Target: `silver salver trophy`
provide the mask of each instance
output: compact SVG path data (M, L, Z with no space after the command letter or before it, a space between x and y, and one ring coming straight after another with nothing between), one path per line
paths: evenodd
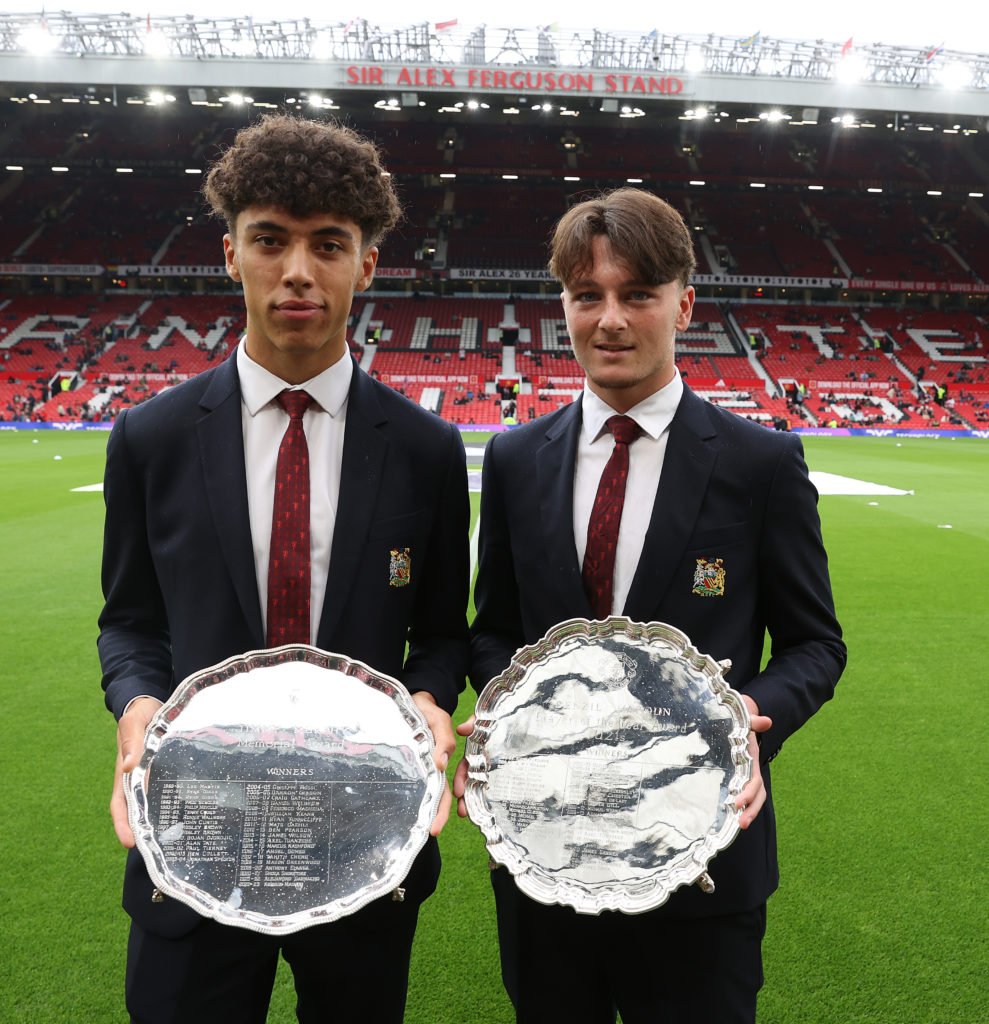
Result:
M159 710L147 729L143 758L125 782L130 823L153 882L161 892L220 922L276 936L336 920L389 893L400 899L402 882L427 839L446 782L434 763L432 736L419 710L400 683L358 662L302 644L243 654L187 678Z
M468 814L483 832L493 861L508 868L522 892L544 904L558 903L592 915L608 909L637 914L658 907L680 886L695 883L711 891L708 862L736 838L740 814L734 802L752 773L747 746L749 715L740 697L722 678L730 666L698 652L680 630L662 623L639 624L618 616L603 621L569 620L551 629L542 640L517 652L508 668L485 687L477 702L475 728L466 745L468 776L465 797Z

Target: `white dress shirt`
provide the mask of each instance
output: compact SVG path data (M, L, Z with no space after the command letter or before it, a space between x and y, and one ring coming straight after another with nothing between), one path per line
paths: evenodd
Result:
M616 554L612 614L622 614L643 547L645 535L651 518L664 461L670 424L683 394L683 383L677 369L673 380L625 413L638 424L642 433L629 447L629 470ZM592 391L585 382L582 401L582 426L577 448L573 493L574 537L579 561L582 567L587 543L588 525L601 476L614 448L613 438L605 426L606 420L617 413Z
M267 633L267 582L278 449L290 418L274 399L284 389L305 390L315 401L304 414L303 425L309 450L310 472L311 594L310 641L315 643L328 576L330 554L339 496L347 401L354 365L348 350L337 362L317 376L298 386L288 384L249 358L243 339L236 354L242 401L242 419L249 511L256 576L264 628Z

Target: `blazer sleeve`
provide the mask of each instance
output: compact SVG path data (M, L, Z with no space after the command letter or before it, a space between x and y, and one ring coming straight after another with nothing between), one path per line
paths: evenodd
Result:
M409 630L409 646L402 680L410 692L426 691L432 694L438 705L452 714L465 684L469 658L466 615L469 586L469 530L470 510L465 450L456 427L450 426L444 483L436 498L436 511L433 521L412 623Z
M474 592L476 613L471 629L471 684L478 694L489 681L509 666L513 654L524 644L524 629L509 532L506 486L501 474L499 460L501 435L495 434L488 443L483 463L478 548L478 569Z
M818 494L808 474L799 437L787 434L787 444L779 459L768 491L759 554L759 605L771 642L771 655L763 670L744 686L744 691L755 700L761 712L773 719L773 727L760 737L763 760L772 759L788 737L803 725L831 696L846 663L846 649L836 616L817 505Z
M107 706L118 719L130 701L139 696L147 695L165 701L171 691L173 678L170 640L163 598L159 587L147 536L146 501L140 473L128 448L126 411L118 417L109 437L104 478L104 497L106 508L102 570L102 583L105 603L99 619L98 649L102 670L102 682Z

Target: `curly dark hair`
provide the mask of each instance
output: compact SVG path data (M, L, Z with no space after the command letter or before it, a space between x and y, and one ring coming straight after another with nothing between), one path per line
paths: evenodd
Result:
M340 123L311 120L283 114L267 115L237 133L233 143L213 165L203 185L203 195L215 215L223 218L232 234L238 214L252 205L275 206L298 218L326 211L350 219L361 228L363 246L378 244L401 217L401 207L389 176L384 172L376 145Z

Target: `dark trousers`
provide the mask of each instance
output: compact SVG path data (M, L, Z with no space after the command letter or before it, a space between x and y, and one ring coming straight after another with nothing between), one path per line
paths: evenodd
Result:
M619 1011L624 1024L754 1024L757 996L763 981L761 947L766 921L765 904L753 910L719 917L674 920L654 913L631 915L609 912L596 916L578 914L569 908L539 904L519 892L507 869L492 872L497 908L503 979L515 1007L517 1024L613 1024Z
M283 956L292 970L297 999L297 1017L302 1024L346 1024L364 1020L384 1024L401 1024L406 1000L410 954L420 906L435 890L440 872L438 843L432 837L417 857L402 885L406 898L400 902L385 894L350 916L277 938L204 918L169 898L157 903L151 900L152 887L138 855L129 856L125 889L125 908L131 917L126 980L126 1003L132 1024L263 1024L266 1018L279 955Z
M394 902L385 897L349 918L277 938L206 920L182 938L163 938L132 924L128 950L127 1007L134 1024L264 1024L280 951L292 969L297 998L297 1016L302 1024L330 1024L365 1020L391 1024L402 1024L406 999L410 953L419 905Z

